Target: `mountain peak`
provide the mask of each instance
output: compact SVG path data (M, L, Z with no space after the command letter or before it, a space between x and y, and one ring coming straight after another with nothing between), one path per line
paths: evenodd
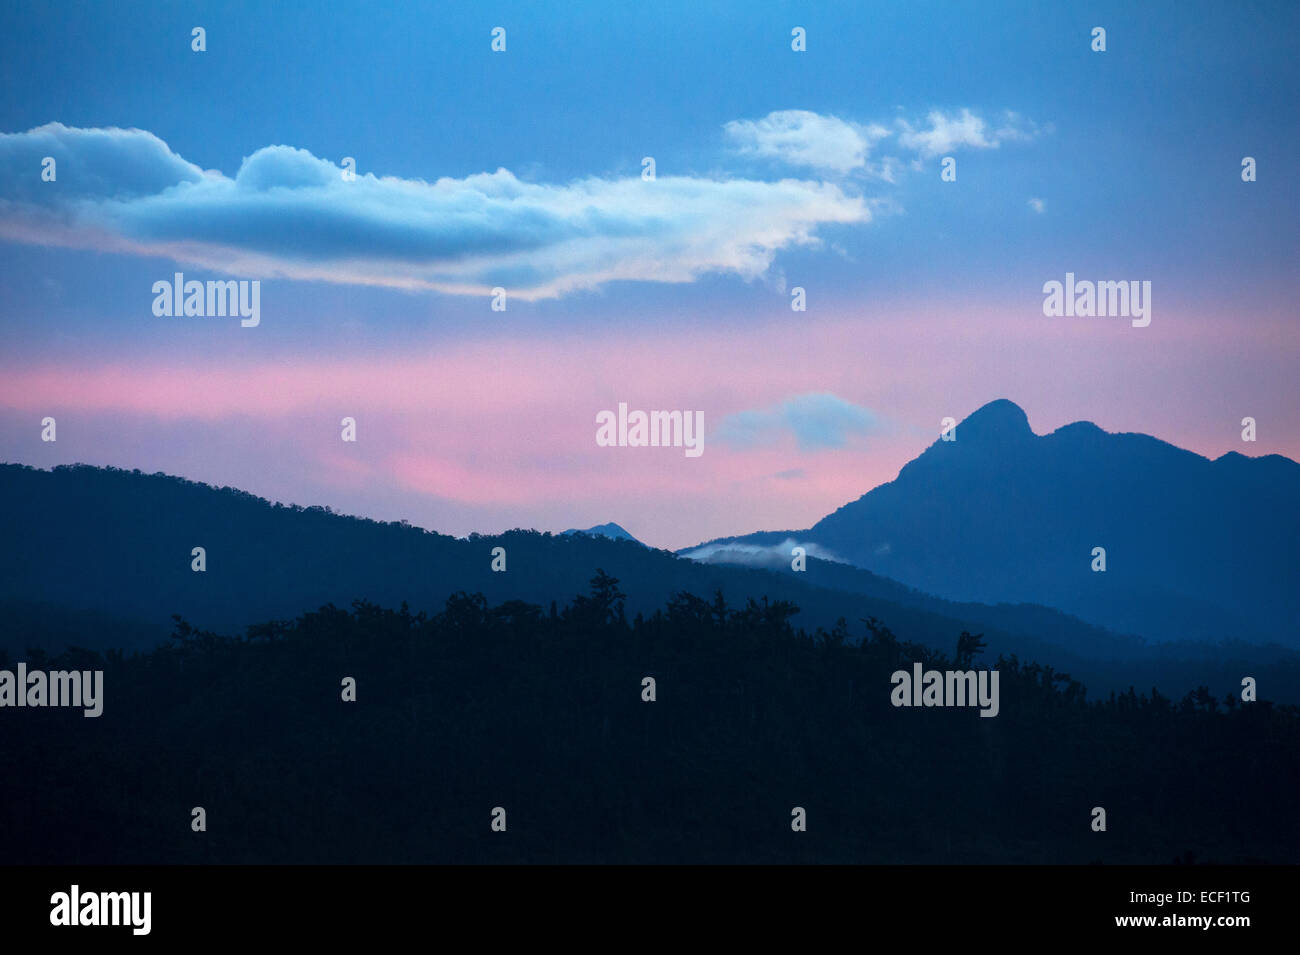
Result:
M972 435L978 438L1002 441L1029 438L1034 436L1026 414L1020 407L1010 400L1004 398L989 402L971 414L959 424L957 432L961 439Z
M1053 432L1054 435L1095 437L1100 436L1104 437L1108 435L1106 431L1091 421L1080 420L1065 425Z
M610 522L585 529L569 529L564 531L561 536L580 534L591 536L601 536L613 539L622 539L640 543L635 537L617 523Z

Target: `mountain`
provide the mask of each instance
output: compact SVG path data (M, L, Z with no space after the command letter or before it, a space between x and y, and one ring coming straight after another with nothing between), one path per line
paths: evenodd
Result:
M1226 638L1300 646L1300 617L1300 464L1279 455L1252 458L1233 452L1212 460L1143 434L1109 432L1082 420L1045 435L1034 434L1024 410L1004 398L982 407L957 425L954 441L939 440L901 470L896 480L879 486L803 531L766 532L712 541L681 553L717 562L733 562L748 549L770 548L787 539L934 595L989 604L1026 602L1050 606L1104 627L1157 640L1217 641ZM1095 547L1105 550L1105 572L1093 570Z
M578 534L583 534L591 536L600 536L618 540L628 540L638 543L642 543L617 523L610 522L585 529L569 529L564 531L561 536L566 536Z
M167 641L175 613L197 627L231 634L333 604L345 608L357 600L431 614L441 611L456 592L482 593L493 605L518 599L547 609L585 591L598 568L617 578L626 596L626 617L654 613L682 591L709 600L720 590L731 607L786 600L800 608L791 622L811 634L845 620L852 640L864 635L863 619L878 618L902 639L950 652L962 631L985 634L989 664L1005 653L1050 664L1082 681L1094 694L1155 686L1177 697L1203 683L1220 696L1238 686L1242 672L1256 676L1274 700L1300 699L1300 659L1277 648L1207 645L1151 648L1135 637L1111 632L1051 608L945 601L853 566L809 557L806 571L792 572L788 558L769 568L700 563L628 540L584 533L561 535L522 530L460 539L409 526L335 514L326 507L274 504L241 490L212 487L170 476L79 465L47 470L0 464L0 649L84 647L141 649ZM205 571L193 571L193 548L204 547ZM497 547L505 548L505 572L492 571Z
M336 514L327 508L277 504L233 488L217 488L169 476L79 465L46 470L0 464L0 604L8 621L0 645L77 643L89 647L165 641L176 613L197 626L236 634L249 625L294 616L329 603L346 608L353 600L434 613L457 591L482 593L491 601L523 600L545 607L584 591L598 568L620 579L628 615L656 610L681 591L708 598L721 589L732 606L753 600L790 601L802 609L793 622L810 630L833 627L839 616L852 621L875 616L915 641L946 648L971 624L956 616L958 609L886 581L856 582L853 591L824 586L822 576L833 567L814 560L804 575L783 574L760 568L705 565L625 539L582 533L559 535L522 530L460 539L413 527ZM1056 613L1053 634L1058 644L1096 645L1108 635ZM1016 649L1040 646L1032 632L1015 633L991 620L990 644ZM505 571L492 571L494 548L505 548ZM193 548L204 547L205 571L193 571Z

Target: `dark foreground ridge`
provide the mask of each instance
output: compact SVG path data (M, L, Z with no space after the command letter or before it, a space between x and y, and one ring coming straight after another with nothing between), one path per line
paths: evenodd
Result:
M741 608L683 593L649 616L628 620L619 581L599 571L586 594L557 609L457 592L434 617L360 603L249 628L242 637L217 636L178 619L170 645L129 656L78 651L25 659L31 669L104 669L103 715L87 720L77 709L6 709L4 774L0 778L0 822L8 861L20 863L695 862L1048 863L1289 862L1300 856L1300 821L1290 798L1300 780L1300 712L1295 707L1217 700L1202 690L1179 701L1133 692L1089 702L1081 685L1048 667L1000 658L1000 713L987 719L971 708L904 708L891 705L891 672L912 668L980 668L980 639L954 633L955 658L900 639L878 621L836 627L808 634L791 626L793 604L750 600ZM1106 809L1107 832L1092 831L1093 807ZM795 806L806 811L807 832L791 830ZM206 832L191 831L193 808L206 812ZM506 810L506 832L490 828L495 808ZM344 678L355 679L355 702L343 701ZM655 679L655 701L644 701L646 676Z

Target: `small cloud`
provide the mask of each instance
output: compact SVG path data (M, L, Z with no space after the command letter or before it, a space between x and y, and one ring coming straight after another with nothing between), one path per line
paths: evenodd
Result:
M740 155L760 158L840 176L856 173L894 184L906 161L895 155L872 156L878 144L897 134L897 145L925 159L964 148L994 149L1004 142L1031 140L1039 134L1039 126L1012 111L1004 111L991 120L966 107L955 114L933 109L921 123L898 117L890 126L874 123L860 123L806 110L777 110L758 120L733 120L722 127ZM920 159L912 159L912 168L921 168Z
M990 149L998 147L1003 141L1022 141L1031 139L1038 134L1037 127L1011 111L1003 112L1001 125L994 129L983 117L964 107L959 114L947 114L936 109L927 115L926 125L915 126L906 120L898 120L900 144L926 157L932 157L952 152L960 148Z
M876 124L862 125L805 110L773 111L760 120L737 120L726 123L723 128L741 154L842 175L866 167L868 154L875 142L889 135L887 128Z
M790 566L793 547L802 547L808 557L838 563L846 563L833 552L813 542L800 542L791 537L780 543L766 546L736 541L708 544L680 554L683 558L706 563L742 564L747 566L777 568Z
M779 480L797 480L806 478L807 474L805 470L801 468L782 470L770 476Z
M775 443L785 436L793 435L801 451L844 447L852 436L861 436L881 430L881 421L874 412L828 393L811 393L789 399L774 407L737 412L724 418L718 428L717 439L738 449Z
M897 184L897 175L903 164L901 159L891 156L884 156L870 168L870 172L880 179L890 184Z
M1028 203L1029 207L1036 213L1040 214L1045 211L1045 201L1039 198L1029 198Z

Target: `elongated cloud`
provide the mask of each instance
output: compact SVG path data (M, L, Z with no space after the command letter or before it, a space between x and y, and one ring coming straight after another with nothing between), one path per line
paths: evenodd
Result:
M832 184L788 179L775 182L681 177L611 179L589 178L562 185L523 182L506 170L427 182L363 174L346 181L341 168L298 148L269 146L246 158L234 178L188 163L150 132L134 129L79 129L53 123L25 133L0 135L0 236L15 241L166 256L179 262L252 278L282 277L482 295L499 285L523 299L547 298L620 280L684 283L709 273L731 273L751 280L765 273L780 249L816 245L819 226L869 221L869 204ZM57 180L44 183L40 174L45 155L57 160Z
M801 541L789 537L777 544L765 546L736 541L708 544L683 552L680 556L703 563L718 563L777 568L789 567L793 547L802 547L807 556L836 563L849 563L839 558L834 552L813 542Z

